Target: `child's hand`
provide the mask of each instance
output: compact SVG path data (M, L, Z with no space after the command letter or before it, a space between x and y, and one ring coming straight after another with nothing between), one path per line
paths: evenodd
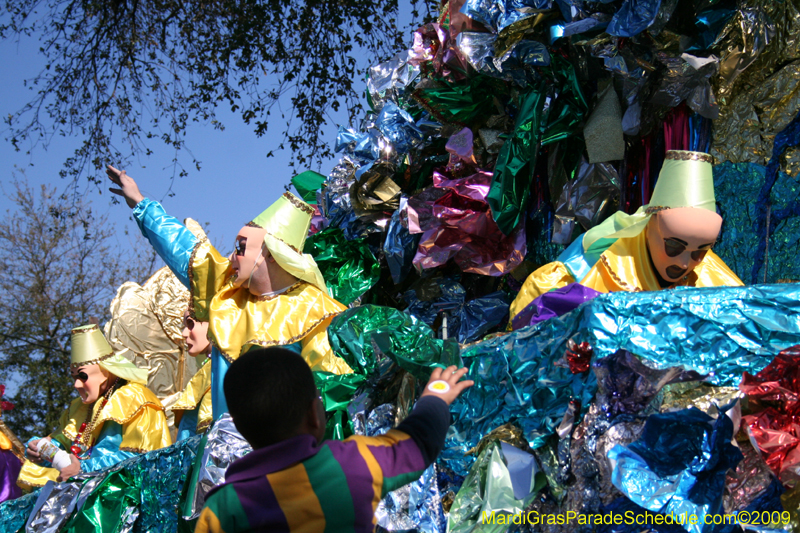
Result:
M430 396L435 396L441 398L449 405L466 389L473 385L475 381L469 380L458 382L468 371L467 367L459 369L455 366L451 366L445 369L435 368L432 372L429 380L421 397Z

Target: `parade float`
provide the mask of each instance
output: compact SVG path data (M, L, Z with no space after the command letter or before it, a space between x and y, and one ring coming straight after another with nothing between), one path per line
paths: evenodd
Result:
M587 2L569 0L469 1L443 4L439 18L414 32L411 48L368 70L365 117L357 127L341 127L335 145L342 158L327 177L308 171L292 179L298 195L317 208L304 251L315 257L332 297L348 306L327 328L332 349L354 372L350 374L315 373L327 409L329 438L385 432L406 415L433 365L464 363L476 384L451 406L452 426L441 458L417 481L388 495L375 512L378 530L434 533L484 531L763 531L800 529L800 432L796 423L800 378L800 270L796 260L800 235L798 192L800 8L792 2L639 0ZM644 291L599 292L555 313L536 308L515 324L509 308L531 273L557 259L578 237L619 211L632 215L649 204L669 150L711 153L716 204L723 225L712 250L746 285L729 287L681 287ZM250 449L224 416L208 432L64 483L56 483L0 505L0 531L190 531L209 489L224 480L225 467Z

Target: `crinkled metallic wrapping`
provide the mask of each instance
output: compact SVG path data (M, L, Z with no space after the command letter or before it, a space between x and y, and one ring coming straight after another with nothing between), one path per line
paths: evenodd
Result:
M759 215L755 202L765 182L765 168L760 165L745 163L734 164L727 162L714 167L714 177L717 200L724 215L723 228L714 250L733 271L738 273L745 282L754 283L773 282L783 279L800 280L800 263L796 260L800 252L800 217L787 218L770 232L766 272L763 264L756 265L753 251L764 245L752 230L754 221ZM800 185L793 179L780 172L769 197L773 212L787 208L800 197ZM758 267L755 279L752 274L754 267Z
M326 428L325 438L342 440L351 434L351 429L346 426L351 417L347 414L354 395L365 380L364 376L360 374L344 374L340 375L324 372L314 371L315 382L323 401L323 405L328 416L328 424Z
M73 531L80 532L90 530L148 532L175 532L178 526L178 508L183 487L190 470L200 438L196 436L165 448L133 457L104 470L78 476L68 483L51 484L40 490L21 498L0 504L0 532L19 531L29 518L28 531Z
M652 25L656 20L662 0L625 0L620 8L613 17L606 30L610 35L621 37L632 37L642 32Z
M134 282L125 282L118 290L110 306L112 318L103 326L105 335L114 350L130 360L139 367L148 369L148 387L170 408L168 399L181 391L198 369L197 361L186 352L181 332L183 328L183 316L189 301L189 292L167 267L162 267L141 286ZM171 424L173 419L171 409L167 414Z
M741 73L756 61L758 57L775 36L776 32L774 22L765 8L766 2L752 2L756 5L740 4L733 18L728 23L718 38L725 44L720 60L720 69L721 85L730 86Z
M517 42L501 56L495 56L495 47L497 43L497 38L495 34L465 31L458 34L457 38L458 48L468 62L477 71L490 76L514 82L521 87L533 80L532 71L533 67L542 67L549 66L551 61L550 54L546 46L536 41L524 40Z
M800 482L800 428L797 423L797 417L800 413L800 346L794 346L779 353L768 366L755 375L745 372L739 387L741 392L747 396L748 402L747 414L743 417L743 421L748 427L751 437L764 455L766 463L780 478L784 484Z
M329 227L309 237L306 241L303 252L313 256L322 273L332 297L343 304L348 305L362 295L376 283L380 276L380 265L370 250L365 239L349 240L345 238L342 230L334 227Z
M443 321L440 329L445 338L454 337L462 344L475 341L493 328L504 322L508 314L509 298L505 293L498 291L469 301L465 301L466 291L461 284L451 279L443 278L429 278L405 293L402 298L408 305L406 312L432 326L443 312L447 317L446 325Z
M763 497L773 483L780 484L764 461L759 451L753 447L749 439L744 436L744 431L738 434L744 438L737 438L737 444L743 455L743 459L737 466L735 470L729 473L726 479L726 489L723 499L724 508L726 513L732 513L736 511L747 509L754 504L759 505L758 499Z
M83 481L73 481L66 483L60 483L48 482L38 493L38 498L36 504L29 517L26 526L26 531L41 533L57 533L64 525L72 514L78 502L79 494L83 492L85 498L103 477L96 476L84 485Z
M662 387L670 383L701 380L704 376L692 371L686 371L681 367L672 367L661 370L655 370L626 350L619 350L615 354L592 361L592 368L596 376L598 389L595 401L599 408L608 416L613 418L621 414L637 414L646 408L656 396Z
M346 310L335 317L328 328L328 335L331 346L335 354L343 358L356 373L370 374L376 371L380 360L387 357L393 361L400 367L421 380L427 381L434 366L449 366L460 362L458 345L452 340L435 339L431 330L425 323L408 314L392 308L372 305L365 305Z
M472 466L451 507L448 522L448 533L464 533L476 531L505 531L507 527L482 523L484 516L499 515L511 515L521 513L544 484L544 477L541 473L535 457L502 441L495 441L481 452L477 460Z
M434 172L434 186L410 198L408 204L409 232L414 233L423 232L413 264L420 270L438 267L452 259L464 272L495 276L505 275L522 262L526 252L524 224L508 235L503 234L493 219L487 201L492 175L486 171L479 170L473 175L458 179L451 179L438 171Z
M619 176L614 166L609 163L589 163L582 157L574 179L570 180L564 187L555 206L555 217L552 242L566 245L571 243L576 232L581 233L593 227L606 218L615 208L619 202L621 184Z
M461 83L447 83L443 82L417 85L412 94L417 103L430 113L431 117L438 122L444 124L452 124L464 126L476 119L488 116L494 108L493 99L493 91L496 85L496 80L484 77L473 77Z
M541 86L534 86L521 97L520 108L517 115L513 133L505 142L498 156L491 183L491 187L486 197L487 202L491 209L492 215L500 230L506 235L510 235L519 225L530 196L530 187L536 163L540 133L542 111L546 96L545 92Z
M336 152L344 151L363 162L368 161L374 161L380 157L379 138L379 132L375 130L371 130L367 132L358 132L352 129L340 126L338 132L335 147Z
M23 529L37 501L40 491L38 490L30 494L24 495L22 497L0 503L0 533L16 533Z
M382 108L376 120L376 126L398 152L405 153L409 151L420 144L424 137L423 133L415 124L413 117L406 111L400 108L394 102L386 102Z
M698 58L685 53L678 57L673 57L663 52L657 54L658 61L665 65L667 69L655 94L651 97L650 102L654 104L670 107L674 107L685 100L690 108L706 118L715 119L719 116L719 107L710 83L710 78L717 73L717 58Z
M692 533L701 533L704 529L704 516L722 513L722 498L728 469L736 467L743 457L739 448L732 444L733 423L729 417L721 416L716 419L694 408L681 411L652 415L648 418L640 439L627 446L617 445L609 451L609 459L613 465L613 484L635 503L653 512L660 512L677 515L697 515L700 524L686 524L685 528Z
M403 281L412 269L413 261L421 235L413 235L409 233L407 226L407 197L401 197L400 206L393 214L386 233L386 237L383 247L384 258L390 271L393 282L397 285ZM404 225L403 221L404 217L406 221Z
M540 11L551 9L553 5L553 0L467 0L461 8L460 12L479 22L495 33L499 33L508 27L529 18L535 17Z
M594 394L596 383L593 375L587 377L553 365L563 356L569 339L591 343L596 357L605 357L623 348L645 359L656 368L680 366L708 375L708 381L721 385L735 385L743 371L759 372L781 349L800 343L800 286L784 284L728 288L691 288L638 293L612 293L601 295L563 316L467 347L461 352L465 363L470 367L469 378L477 382L450 406L454 421L442 458L458 473L466 471L470 459L463 456L465 451L473 447L489 430L515 419L534 447L541 446L560 423L571 399L578 399L587 407Z
M198 517L203 506L208 492L214 487L225 481L225 472L232 462L244 456L253 449L236 429L232 419L226 412L221 418L217 420L203 438L205 445L194 466L195 472L191 473L194 485L189 487L189 492L185 497L187 501L182 512L184 520L192 520Z
M687 382L685 383L674 383L666 385L662 391L660 408L661 412L681 410L691 407L695 407L702 411L713 415L727 410L743 397L736 387L727 387L714 386L701 382Z
M367 82L367 89L371 102L376 108L380 108L385 101L397 101L399 97L412 82L419 76L420 70L418 66L409 61L409 50L399 53L389 60L369 68Z
M797 87L800 76L800 61L794 61L746 90L738 91L728 97L726 101L720 101L720 116L714 123L714 135L711 152L719 161L766 163L771 153L774 136L788 125L800 109L800 92Z
M418 531L422 533L445 533L446 522L441 506L441 498L438 487L435 465L430 465L419 479L387 494L379 503L375 513L377 524L377 531ZM395 407L391 404L383 404L374 408L367 417L365 426L357 434L373 436L384 434L395 426Z
M369 215L379 211L384 217L399 207L400 193L400 188L393 180L396 173L396 166L388 161L377 161L360 168L356 173L357 178L350 188L350 200L357 216Z

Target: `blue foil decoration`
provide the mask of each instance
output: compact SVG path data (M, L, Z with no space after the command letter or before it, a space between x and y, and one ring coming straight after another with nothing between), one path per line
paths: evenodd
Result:
M408 199L402 196L399 208L393 214L389 223L383 248L384 256L394 284L398 285L404 280L411 270L414 257L422 234L410 234L407 227L403 225L401 220L404 214Z
M413 148L420 144L424 137L422 131L416 127L414 120L408 112L400 108L392 102L388 101L384 105L379 114L376 121L376 126L386 138L393 146L396 151L403 153L407 153Z
M481 23L495 33L499 32L515 23L537 15L540 10L551 9L554 0L467 0L462 7L460 12Z
M733 423L729 417L721 415L716 420L696 408L651 415L647 420L641 438L628 446L616 445L607 453L613 467L612 483L635 503L648 510L680 517L697 516L698 524L684 523L684 528L692 533L702 533L714 530L714 525L704 525L704 516L722 513L722 499L728 469L735 467L743 457L742 452L731 441L733 434Z
M470 370L468 378L477 381L450 406L454 421L441 457L458 475L464 475L473 459L462 455L491 430L505 423L515 421L522 427L531 446L538 448L552 435L566 412L571 399L577 399L585 409L594 396L596 387L595 375L573 375L567 369L553 366L565 353L567 340L590 343L597 359L624 349L646 360L648 365L661 369L678 366L708 375L707 380L716 385L737 386L743 370L754 374L763 368L783 349L800 343L800 284L780 284L744 287L688 288L637 293L607 293L587 302L568 314L462 349L462 358Z
M646 30L655 20L661 4L661 0L626 0L621 7L613 17L606 30L611 35L622 37L632 37Z

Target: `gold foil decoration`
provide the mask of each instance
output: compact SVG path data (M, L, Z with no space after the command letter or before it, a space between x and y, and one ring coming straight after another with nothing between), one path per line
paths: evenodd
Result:
M165 408L170 426L173 427L174 418L170 407L178 398L180 392L197 370L198 364L186 351L181 332L183 328L183 316L188 304L189 292L167 267L163 267L142 285L132 282L126 282L118 290L110 306L112 318L106 324L104 330L107 339L116 352L130 360L139 367L148 369L148 388L158 396Z

